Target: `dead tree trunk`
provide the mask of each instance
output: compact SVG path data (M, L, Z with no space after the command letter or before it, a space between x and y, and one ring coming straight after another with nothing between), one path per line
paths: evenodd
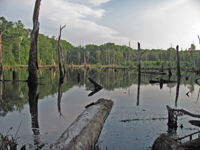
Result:
M33 29L31 33L31 46L29 56L29 66L28 68L29 72L28 83L31 84L36 84L38 83L38 79L37 72L38 67L37 50L37 43L39 31L39 24L38 20L39 16L39 12L41 0L36 0L35 5L35 7L33 15Z
M137 97L137 107L139 105L139 101L140 91L140 84L141 76L141 72L140 59L140 44L138 41L138 84Z
M61 30L67 25L63 26L62 29L60 25L60 34L58 40L58 52L59 64L60 76L60 80L63 80L64 76L64 72L63 74L64 70L63 61L62 49L61 42Z
M140 43L138 41L138 69L139 73L141 73L141 69L140 60Z
M130 48L131 44L130 46L130 40L129 43L129 69L130 67Z
M85 55L85 51L84 53L84 66L86 69L87 65Z
M180 76L181 74L180 73L180 69L179 56L179 51L178 53L179 49L179 47L178 44L176 48L177 52L177 71L178 69L177 75Z
M2 53L1 44L1 40L2 34L3 34L5 30L2 32L1 31L0 38L0 66L1 64L0 68L1 66L1 72L3 67L2 62Z

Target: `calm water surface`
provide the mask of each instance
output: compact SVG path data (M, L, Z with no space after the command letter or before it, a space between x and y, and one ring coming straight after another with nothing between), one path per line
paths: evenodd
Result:
M182 108L193 113L200 114L200 103L198 99L199 87L194 80L199 77L196 74L183 72L180 81L180 86L175 83L164 84L162 88L158 84L149 84L149 80L157 80L158 75L153 75L141 74L140 83L138 81L138 75L136 70L126 71L102 70L73 70L67 69L65 79L62 85L59 84L59 74L58 70L40 69L37 75L43 79L39 79L40 84L37 89L39 96L37 105L30 105L29 98L29 89L27 83L23 82L5 82L0 84L0 89L2 93L0 109L0 132L5 135L10 128L13 127L8 134L15 135L17 131L18 147L19 150L24 144L34 149L38 146L44 144L43 149L48 149L51 144L57 140L83 110L86 105L101 98L106 98L114 101L114 106L104 125L100 136L97 143L102 150L117 150L148 149L153 143L156 138L162 133L167 133L169 130L167 124L168 119L162 119L168 117L168 113L166 107L168 105L173 108ZM173 137L183 136L198 131L199 128L188 123L191 118L187 116L183 116L178 118L178 128L176 132L172 132L169 134ZM86 88L92 86L88 79L88 76L103 85L103 89L92 96L88 97L89 91L85 91ZM26 80L28 76L27 69L15 70L17 75L17 80ZM12 79L12 70L4 70L3 79ZM177 81L176 73L175 71L170 79ZM141 119L143 120L121 122L121 120ZM77 75L80 72L80 82L78 82ZM179 127L182 123L184 125L183 130ZM168 76L163 76L163 79L168 79ZM189 91L189 97L185 94ZM184 79L188 76L188 80ZM158 118L156 120L152 118Z

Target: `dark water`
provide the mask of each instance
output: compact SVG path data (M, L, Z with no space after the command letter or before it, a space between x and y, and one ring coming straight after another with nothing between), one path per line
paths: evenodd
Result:
M0 108L0 132L5 135L10 128L13 127L8 134L13 135L17 134L18 149L25 145L30 148L34 149L39 146L44 145L41 149L48 149L51 143L55 142L85 108L86 105L101 98L113 99L114 103L113 108L104 125L97 144L103 150L107 149L111 150L148 149L153 143L156 138L162 133L167 133L169 130L167 124L168 120L162 118L168 118L168 113L166 107L168 105L173 108L182 108L196 114L200 114L200 103L198 97L199 91L199 87L194 80L199 77L194 73L189 73L183 72L180 80L180 84L175 83L163 84L162 89L159 84L149 84L149 80L156 80L160 75L152 75L142 74L138 83L138 75L136 70L127 71L101 70L73 70L67 69L63 85L59 85L59 74L58 70L42 69L38 71L38 76L44 79L39 79L40 85L38 85L37 92L39 95L38 103L32 104L29 101L29 89L26 82L4 82L0 84L0 90L2 93L2 98ZM178 128L176 132L172 132L169 134L173 137L183 136L198 131L199 128L188 123L191 118L187 116L183 116L178 118ZM84 90L91 86L88 77L103 85L103 89L92 96L88 98L89 91ZM21 70L16 70L16 80L25 80L29 77L26 69ZM3 79L12 80L12 70L4 70ZM170 79L177 81L176 73L175 71ZM143 120L122 122L119 120L126 120L141 119ZM78 72L80 75L80 83L77 77ZM163 79L168 79L168 76L163 76ZM183 123L183 130L179 127ZM189 91L189 97L185 94ZM152 118L157 118L156 120Z

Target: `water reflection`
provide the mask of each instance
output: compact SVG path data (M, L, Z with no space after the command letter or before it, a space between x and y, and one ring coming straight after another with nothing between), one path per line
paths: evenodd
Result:
M138 84L137 97L137 107L139 104L139 99L140 93L140 89L141 75L141 71L139 69L138 74Z
M175 103L175 107L177 107L177 104L179 95L180 81L181 76L180 75L177 77L177 81L176 92Z
M158 95L167 89L172 89L176 93L172 96L173 102L178 108L178 105L182 106L182 97L184 96L188 98L185 94L181 94L181 86L188 87L191 93L193 93L195 89L195 84L194 79L198 78L197 74L184 72L178 79L174 71L171 76L165 76L145 74L140 74L135 70L123 70L105 69L107 70L95 69L91 70L85 69L67 69L63 82L60 82L59 77L59 70L51 69L40 69L39 74L43 77L42 81L43 85L32 86L28 87L27 83L21 82L0 82L0 90L2 96L0 110L0 119L6 117L9 112L21 112L27 104L31 107L29 108L31 121L31 130L34 136L34 143L36 147L43 146L40 136L43 133L41 128L43 120L39 120L38 117L42 117L42 113L38 114L39 111L45 111L43 110L38 110L39 106L39 102L46 102L46 105L50 105L50 96L52 99L51 107L55 107L56 112L49 112L49 106L42 107L50 114L57 115L66 117L73 114L72 108L74 112L78 109L84 108L84 106L97 98L106 97L120 101L115 107L126 107L126 98L130 96L130 104L127 105L131 107L138 106L138 107L133 109L136 111L146 103L146 108L143 109L145 113L152 104L145 101L154 95ZM92 83L87 79L89 78L93 79L96 83L101 83L103 88L100 92L92 91L92 94L84 90L90 87ZM15 80L26 80L28 76L27 69L15 70ZM13 72L10 70L4 70L3 77L0 79L13 80ZM154 89L154 92L148 93L143 92L146 89ZM73 103L65 104L72 99L72 97L76 97ZM71 97L67 97L71 94L66 94L72 89L73 89ZM67 128L66 122L63 121L63 128ZM123 118L116 118L115 121L116 122ZM73 116L70 123L74 120L76 116ZM93 95L94 99L86 96ZM156 81L150 85L149 81ZM124 110L128 111L132 110L124 108ZM70 111L66 106L71 107ZM66 109L61 109L64 105ZM55 130L60 130L54 126ZM162 95L159 99L163 99ZM160 105L155 109L159 109ZM61 117L58 119L66 119ZM197 101L198 99L199 93L197 96ZM128 92L123 92L128 90ZM57 122L53 120L52 122Z
M44 81L45 88L39 85L38 89L40 92L39 99L43 99L45 97L49 95L53 95L59 93L58 105L61 101L62 93L67 91L74 86L76 86L89 88L91 84L89 80L86 80L86 78L91 78L98 83L102 84L104 89L109 91L113 91L115 89L120 88L125 89L130 88L130 86L134 84L138 85L137 94L137 105L139 105L139 100L140 86L143 85L154 84L159 86L162 90L163 84L167 84L167 87L171 88L177 86L176 90L175 105L177 106L178 97L179 97L178 92L181 84L188 85L189 91L191 94L194 90L194 81L197 76L193 73L189 73L185 72L185 74L178 78L174 74L171 77L167 78L169 76L163 76L162 80L151 80L161 77L157 75L139 74L133 70L127 71L120 70L116 71L109 69L105 71L100 69L91 70L83 69L67 69L66 73L68 81L62 85L59 81L59 74L58 70L50 69L52 70L46 69L41 69L40 72L44 78L43 83ZM1 116L5 116L9 112L17 110L19 111L23 109L23 105L27 104L26 100L28 96L28 88L26 83L20 82L0 82L0 87L2 94L0 94L2 98L0 98L1 102L5 102L0 108ZM28 73L26 69L21 70L16 70L16 75L17 80L23 80L27 79ZM13 76L12 71L8 70L4 70L4 79L8 80L12 80ZM178 79L177 83L174 82L176 78ZM128 93L130 93L130 89L128 89ZM3 78L1 74L1 80ZM82 78L85 80L80 80ZM60 110L60 105L58 109ZM172 80L168 79L172 78ZM187 78L184 77L187 76Z
M38 118L38 101L39 93L37 93L37 90L38 84L33 84L29 85L29 104L30 108L31 120L31 126L34 136L34 145L35 149L40 149L45 145L40 143L42 143L40 139L40 132Z

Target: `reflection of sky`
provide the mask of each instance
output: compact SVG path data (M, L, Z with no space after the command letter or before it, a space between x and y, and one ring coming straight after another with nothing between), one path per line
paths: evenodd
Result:
M110 91L103 89L91 97L87 97L90 91L85 91L85 87L80 87L75 86L63 94L61 102L61 111L64 117L60 117L57 106L57 95L45 97L45 99L40 99L38 102L38 118L41 136L41 140L48 142L49 144L55 141L70 125L83 110L86 105L101 98L113 99L114 103L114 106L104 125L99 141L103 142L99 145L104 150L106 146L110 149L131 149L133 146L140 149L151 146L156 137L160 134L167 131L167 120L133 121L124 123L119 120L132 119L140 119L163 118L167 118L167 113L166 104L174 108L175 106L176 86L170 89L165 83L162 90L158 85L140 85L140 99L139 106L137 106L137 90L138 86L134 84L130 88L130 93L128 88L120 89L120 88ZM0 117L0 132L4 133L13 125L13 129L9 134L15 134L21 120L23 120L22 124L18 133L19 139L19 147L25 144L30 143L33 139L31 127L31 117L28 103L20 113L18 112L7 113L6 117ZM182 108L192 112L193 113L200 113L199 100L196 104L196 101L199 89L197 85L195 85L195 89L193 93L189 93L190 98L185 95L189 90L186 85L181 85L180 88L177 108ZM178 134L184 135L194 132L186 129L182 130L178 127ZM192 126L187 123L185 123L184 128L189 128ZM185 122L184 117L180 118L180 122Z

